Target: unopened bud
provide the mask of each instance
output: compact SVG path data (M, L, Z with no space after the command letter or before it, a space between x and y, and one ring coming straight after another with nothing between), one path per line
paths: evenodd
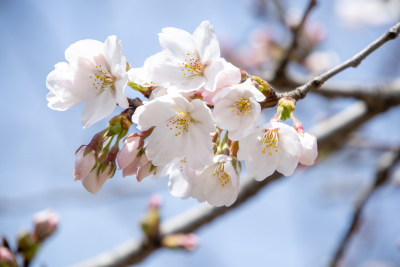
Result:
M59 219L58 215L50 210L44 210L34 215L34 226L35 224L34 233L34 237L41 242L50 236L55 232L57 228L59 223Z
M158 195L153 195L150 200L149 202L149 206L148 211L145 217L141 222L141 226L143 231L148 239L153 241L158 239L159 235L160 214L159 209L161 203L161 199Z
M163 238L162 242L162 246L167 248L174 249L184 249L190 251L194 250L198 245L198 236L192 233L188 233L190 234L175 234L169 235Z
M276 108L280 111L280 115L279 119L283 121L284 121L289 118L290 118L292 112L295 108L295 102L292 98L286 97L282 97L284 98L279 99L278 104L278 108Z
M9 267L16 267L18 266L16 262L15 258L13 254L8 248L1 246L0 247L0 266Z
M265 92L269 92L270 91L270 87L268 83L264 80L259 77L255 76L250 77L257 83L255 84L259 90L261 92L265 94Z

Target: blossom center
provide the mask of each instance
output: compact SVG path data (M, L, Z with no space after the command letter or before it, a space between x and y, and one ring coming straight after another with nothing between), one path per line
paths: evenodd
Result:
M206 64L203 65L200 60L196 54L197 53L187 53L187 58L181 64L181 72L182 70L184 76L194 76L199 75L197 76L202 76L204 75L204 71L207 66Z
M250 103L249 99L241 97L233 104L232 103L232 108L233 108L232 112L236 112L236 115L241 116L245 114L250 112Z
M96 65L95 68L95 72L94 74L89 76L89 77L92 81L92 86L97 90L104 91L102 90L109 89L109 88L114 89L114 83L116 79L116 77L111 74L108 70L102 67L102 65Z
M225 172L224 167L225 162L221 162L217 164L216 168L213 173L213 177L214 175L218 180L221 186L223 187L228 183L230 179L228 174Z
M271 157L273 151L274 152L278 152L278 148L277 147L279 138L278 131L280 129L276 128L274 129L266 129L265 133L262 138L261 141L263 144L263 146L262 153L265 154L267 149L269 150L269 154Z
M189 126L190 123L194 121L193 120L190 116L190 113L188 112L178 112L178 115L172 119L167 122L166 126L169 127L170 130L175 132L175 136L178 136L185 132L188 132Z

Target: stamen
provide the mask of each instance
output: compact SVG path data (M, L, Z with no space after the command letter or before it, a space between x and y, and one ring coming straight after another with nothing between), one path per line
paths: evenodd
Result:
M175 136L178 136L185 132L188 132L189 126L190 123L194 121L193 120L190 116L190 113L188 112L179 112L177 116L167 122L166 126L169 127L170 130L175 130Z
M197 75L202 76L204 75L204 71L207 66L206 63L204 66L201 62L196 53L187 53L188 58L183 61L179 66L180 66L184 76L193 76Z
M245 114L250 112L250 103L249 99L241 97L240 97L235 104L232 105L232 112L236 112L236 115L241 116Z
M214 172L213 171L213 176L217 176L216 177L220 183L223 188L230 180L229 176L224 170L224 166L225 162L219 162Z
M100 90L102 91L108 89L112 89L113 91L113 85L116 79L116 77L111 74L107 69L103 69L101 65L95 65L96 69L94 75L90 75L89 77L92 81L92 85L96 90Z
M269 155L272 156L272 152L278 152L278 148L277 147L279 138L278 131L280 129L276 128L274 129L266 129L265 133L262 138L261 141L263 144L262 149L262 153L265 154L267 149L269 150Z

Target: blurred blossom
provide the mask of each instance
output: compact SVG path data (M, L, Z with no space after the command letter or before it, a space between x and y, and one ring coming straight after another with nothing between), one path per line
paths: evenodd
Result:
M339 58L337 54L333 52L317 51L316 51L312 53L305 59L304 63L304 67L312 74L320 73L327 70L332 67L339 63Z
M336 13L343 22L347 25L355 28L363 26L370 26L368 25L376 26L380 25L387 24L394 22L400 18L400 1L396 0L336 0L335 11Z
M15 259L13 254L8 248L0 246L0 266L11 267L17 266Z
M50 210L45 210L35 214L33 218L35 226L34 231L34 236L40 241L42 241L54 233L57 228L59 223L59 219L58 215Z

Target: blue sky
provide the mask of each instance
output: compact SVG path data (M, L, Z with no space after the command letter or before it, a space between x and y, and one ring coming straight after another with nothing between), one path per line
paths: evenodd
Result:
M3 149L0 158L0 233L12 239L21 228L32 228L31 214L50 207L61 216L60 230L43 247L34 265L65 266L81 261L116 246L124 241L141 235L138 224L150 195L157 192L164 196L163 217L168 218L196 204L194 200L179 200L169 195L165 179L158 180L148 179L139 184L134 177L123 178L118 174L108 182L98 195L93 196L85 191L79 182L73 182L74 152L80 145L88 143L92 136L107 125L105 120L83 131L80 122L82 105L63 113L48 109L45 96L48 92L45 83L47 75L56 63L64 60L64 51L70 44L83 39L105 40L107 36L115 34L122 40L126 57L133 66L140 67L146 58L160 50L157 35L163 27L172 26L192 32L203 20L210 20L214 26L218 37L238 45L247 37L250 30L263 23L251 13L251 1L225 0L183 1L127 1L99 1L1 0L0 5L0 67L2 103L0 109L2 126L0 134ZM199 231L201 242L199 249L192 253L159 251L143 262L142 266L203 266L208 264L216 266L324 266L346 224L352 208L351 203L355 196L369 182L377 154L367 152L352 159L351 165L345 164L355 152L346 150L338 153L315 168L301 171L293 177L285 179L264 190L243 206ZM323 24L327 29L327 37L322 47L335 50L342 61L352 55L382 33L389 25L384 25L367 29L347 30L335 19L330 1L319 5L312 17L316 20L323 19ZM398 40L370 57L360 68L342 73L338 80L373 82L388 79L388 75L379 71L379 60L390 60L390 51L399 46ZM298 104L298 118L310 126L321 118L341 109L351 101L328 101L316 96L311 96ZM398 134L386 135L385 127L395 127L389 122L400 119L398 107L364 128L362 134L382 142L400 143ZM400 203L398 189L389 188L388 194L394 202L382 198L388 208L382 211L383 218L390 218L392 203ZM400 263L400 257L394 248L383 241L386 258ZM344 186L348 191L332 193L329 188ZM398 227L391 230L387 238L400 234ZM325 109L317 114L311 105L319 105ZM303 7L306 1L296 1L291 7ZM343 177L342 172L349 173L349 181ZM330 166L343 166L331 170ZM398 132L398 128L390 128Z

